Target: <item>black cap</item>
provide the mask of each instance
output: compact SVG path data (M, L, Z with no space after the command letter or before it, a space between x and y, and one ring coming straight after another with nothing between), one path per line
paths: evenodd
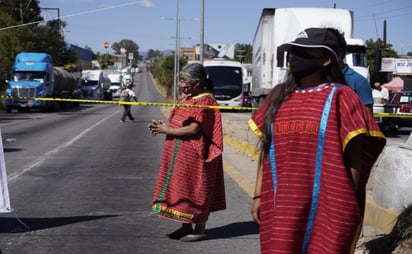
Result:
M284 48L288 48L288 45L309 48L322 48L326 49L330 52L338 59L339 46L339 42L337 37L335 33L331 30L327 28L308 28L298 34L296 38L293 42L286 43L279 47Z

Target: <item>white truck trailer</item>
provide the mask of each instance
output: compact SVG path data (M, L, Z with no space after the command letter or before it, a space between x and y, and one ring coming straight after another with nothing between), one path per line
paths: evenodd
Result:
M285 59L278 61L277 50L279 46L287 42L293 41L300 32L307 28L314 27L333 27L344 33L348 46L348 50L356 50L356 55L352 52L347 52L346 60L349 66L359 65L354 69L369 79L369 70L366 63L366 48L362 40L352 40L353 28L353 13L347 9L325 8L265 8L262 12L253 41L252 86L251 90L253 99L253 107L258 106L273 87L280 83L285 81L287 74L286 64L281 65L281 62L286 63Z

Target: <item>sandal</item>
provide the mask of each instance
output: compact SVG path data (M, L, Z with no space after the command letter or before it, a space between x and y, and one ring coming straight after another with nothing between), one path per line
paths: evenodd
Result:
M207 237L207 235L205 234L189 234L180 239L181 241L186 242L192 242L205 240Z
M191 228L184 228L182 227L178 229L171 233L167 234L167 237L171 239L178 240L183 237L192 233L193 231L193 229Z

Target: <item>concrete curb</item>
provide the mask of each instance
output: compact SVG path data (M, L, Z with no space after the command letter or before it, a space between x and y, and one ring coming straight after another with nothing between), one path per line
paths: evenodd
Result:
M259 153L255 147L251 146L246 142L235 139L228 135L224 135L223 139L225 143L233 147L237 150L241 152L245 155L251 157L255 160L257 161L259 158Z
M391 231L397 220L397 218L400 212L395 210L390 210L382 207L375 203L372 198L370 193L366 198L366 205L365 209L364 222L367 224L380 229L387 234Z

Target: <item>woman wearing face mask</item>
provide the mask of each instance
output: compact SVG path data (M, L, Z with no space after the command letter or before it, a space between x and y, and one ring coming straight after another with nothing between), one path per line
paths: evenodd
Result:
M211 212L226 209L222 156L223 150L223 140L221 116L219 109L211 109L206 106L218 106L210 90L214 88L212 81L207 78L206 70L201 64L193 63L184 67L179 76L180 80L179 85L183 95L176 103L181 105L173 108L169 117L169 125L159 120L151 122L148 127L152 135L165 134L166 138L152 204L152 213L162 217L168 218L182 223L181 227L166 236L172 239L178 239L189 242L202 240L206 238L205 230L206 222ZM194 105L189 107L184 105Z
M373 118L354 91L347 85L337 59L338 42L333 29L310 28L300 33L295 41L284 45L289 53L290 74L287 81L276 86L249 121L249 126L261 139L261 152L251 213L254 220L260 224L261 253L300 253L345 254L353 252L361 228L365 203L365 187L371 168L385 145L386 140Z

